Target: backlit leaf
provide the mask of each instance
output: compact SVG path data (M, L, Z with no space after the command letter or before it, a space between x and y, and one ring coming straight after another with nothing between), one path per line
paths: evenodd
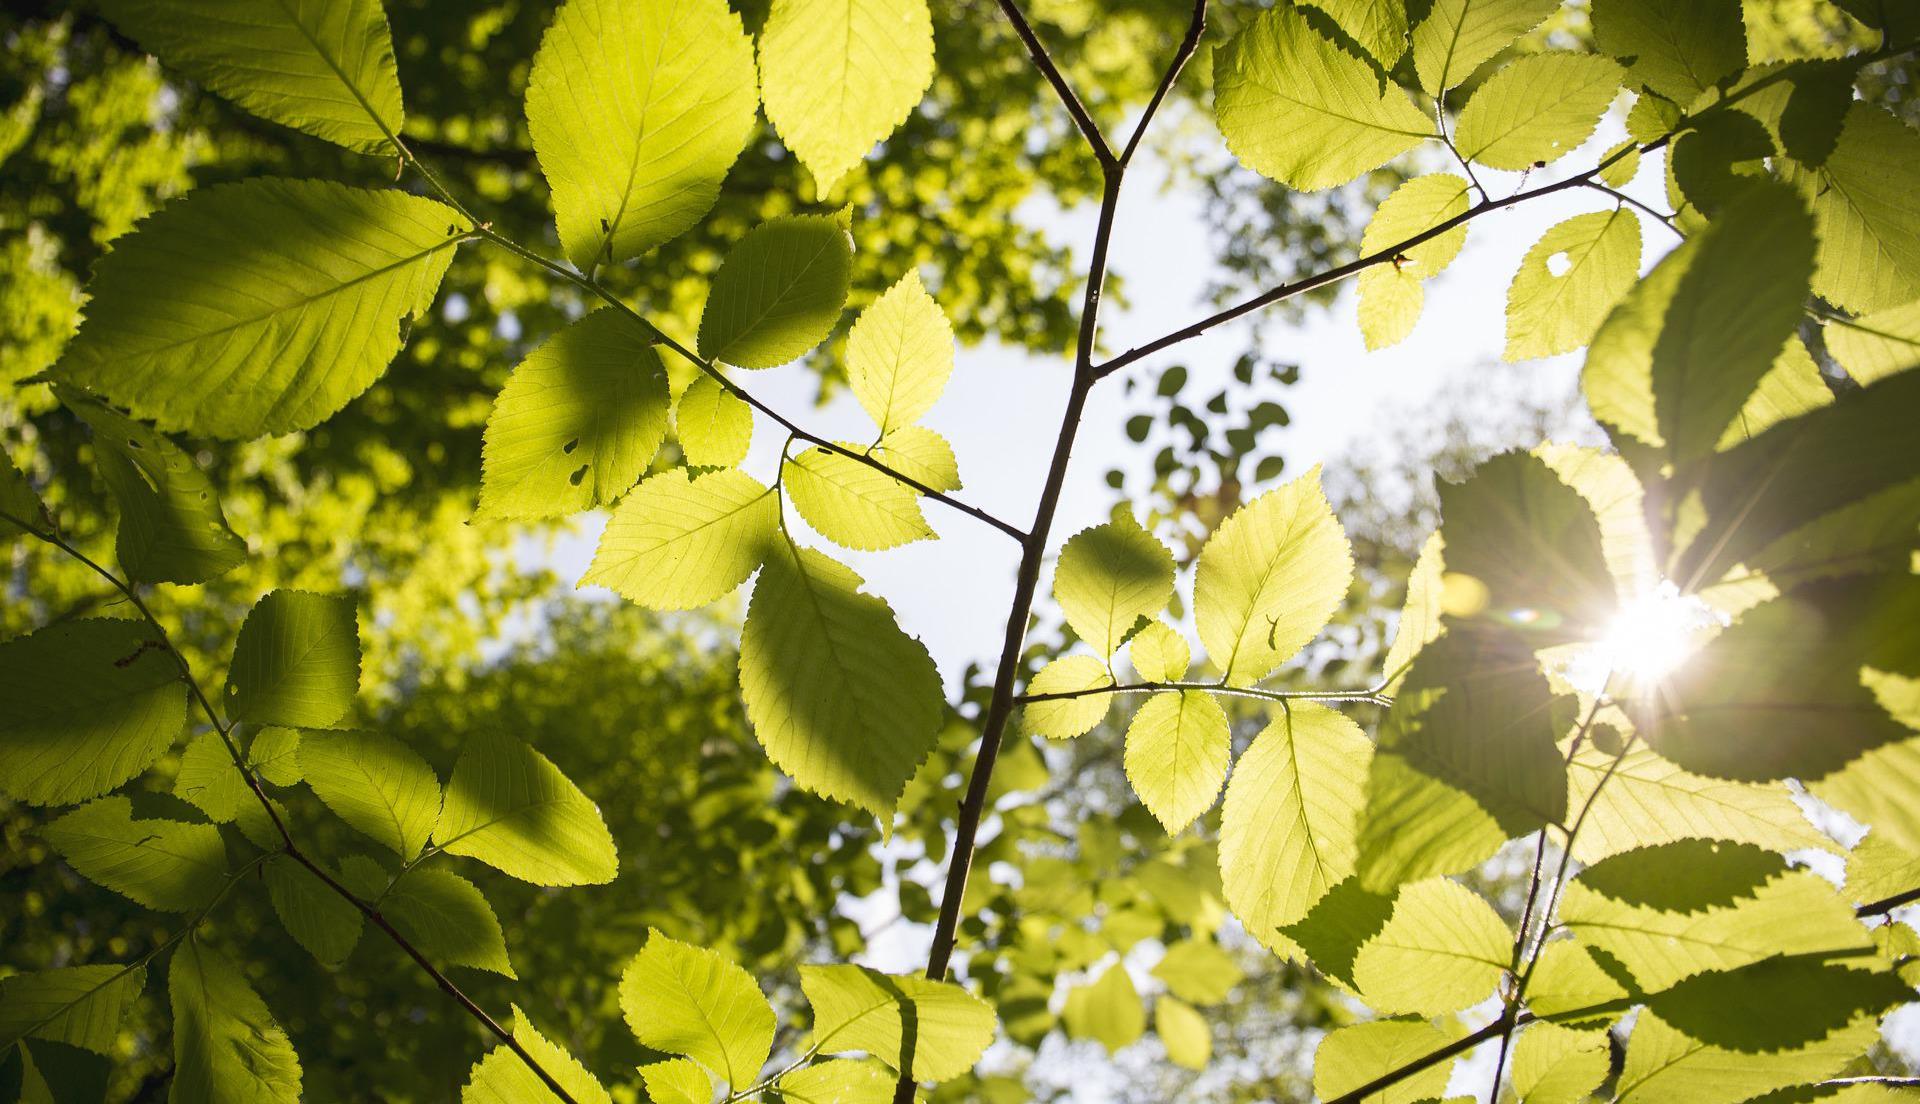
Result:
M1027 690L1028 697L1047 695L1075 695L1040 701L1029 701L1023 706L1026 729L1030 732L1053 739L1066 739L1080 736L1091 730L1106 714L1110 700L1106 694L1084 693L1113 685L1112 677L1097 656L1070 655L1054 659L1030 680Z
M459 242L471 230L458 213L442 204L395 190L366 191L329 182L261 178L193 190L149 217L96 264L88 289L87 317L57 366L60 375L159 425L159 429L228 438L245 438L311 428L330 417L379 378L402 345L403 321L427 310Z
M1521 36L1542 23L1559 7L1558 0L1434 0L1427 15L1413 27L1411 35L1412 54L1420 86L1431 94L1463 83L1473 72Z
M748 369L769 368L794 360L826 339L839 317L848 293L852 246L846 230L828 216L788 216L762 223L734 246L713 281L699 329L699 351L703 357Z
M1506 360L1515 361L1567 353L1586 344L1609 311L1626 292L1638 275L1642 238L1639 220L1623 207L1576 216L1551 228L1525 255L1511 285L1508 298Z
M1774 1089L1821 1079L1835 1074L1860 1055L1879 1037L1877 1017L1861 1016L1848 1025L1804 1047L1756 1055L1707 1045L1688 1037L1649 1011L1643 1011L1637 1018L1628 1042L1624 1068L1615 1084L1618 1104L1729 1104L1750 1099Z
M1155 1001L1154 1026L1166 1049L1169 1060L1178 1066L1192 1070L1205 1070L1212 1054L1212 1030L1205 1017L1190 1006L1174 997L1163 995Z
M1325 1035L1314 1053L1313 1087L1321 1100L1332 1100L1438 1050L1463 1033L1457 1029L1446 1030L1425 1022L1385 1020L1343 1026ZM1363 1104L1413 1104L1443 1096L1455 1062L1451 1058L1435 1063L1365 1098Z
M67 967L12 975L0 981L0 1049L26 1038L41 1039L71 1045L111 1057L126 1013L138 998L146 980L143 966L105 964Z
M411 748L390 737L370 732L344 731L339 732L309 731L301 739L298 752L302 777L325 804L352 827L391 850L403 860L412 860L431 836L441 811L440 782L431 767Z
M1879 107L1857 101L1848 112L1837 147L1817 171L1788 170L1788 176L1811 204L1818 227L1814 292L1851 312L1874 312L1910 302L1920 296L1920 134Z
M235 819L242 804L254 800L241 771L236 765L219 733L209 730L194 737L182 752L180 765L174 779L173 794L198 808L216 823L227 823Z
M1074 988L1068 994L1063 1017L1069 1036L1100 1042L1110 1055L1130 1045L1143 1035L1146 1027L1146 1011L1123 963L1115 962L1091 982Z
M288 933L324 965L335 966L345 961L358 941L363 929L363 914L302 865L287 856L278 856L268 861L263 876L273 909Z
M1148 682L1161 683L1179 680L1185 676L1191 661L1191 649L1185 638L1163 622L1155 621L1142 628L1128 643L1129 656L1136 672L1141 679Z
M1870 314L1846 323L1829 323L1824 332L1826 348L1857 382L1868 384L1920 364L1920 301Z
M774 1011L751 977L743 969L712 951L675 941L650 929L645 945L623 970L620 985L620 1004L628 1026L645 1047L696 1059L731 1087L743 1088L754 1083L771 1050L775 1028Z
M666 372L643 327L623 313L610 309L590 313L561 330L516 366L496 401L485 432L479 514L486 517L539 518L563 516L612 502L640 480L665 437L669 400Z
M635 257L691 228L713 206L727 172L748 140L756 115L755 72L751 43L736 16L722 0L567 0L543 38L528 80L526 114L539 164L552 189L560 239L570 260L581 269Z
M34 805L69 804L102 795L148 769L172 744L185 727L187 700L178 665L145 623L121 620L87 619L51 625L31 634L0 642L0 788L15 799Z
M1154 695L1140 708L1127 729L1124 762L1128 778L1144 804L1170 833L1178 833L1211 807L1225 779L1230 751L1230 733L1227 716L1209 694L1201 691L1185 691Z
M1277 929L1302 919L1322 896L1352 873L1355 856L1355 819L1361 809L1371 747L1357 724L1345 715L1314 703L1295 703L1274 718L1237 761L1227 788L1221 822L1220 867L1226 902L1251 935L1277 953L1290 953Z
M822 1053L863 1051L899 1070L909 1056L916 1081L945 1081L971 1070L995 1035L996 1023L992 1008L956 984L929 980L918 975L892 976L853 965L822 966L802 965L801 986L814 1013L813 1044ZM903 1019L913 1027L910 1047L903 1035Z
M742 698L755 734L773 762L809 791L888 816L910 778L935 744L944 708L939 675L925 646L901 630L885 601L860 591L861 577L822 554L780 542L772 551L755 589L743 631L739 662Z
M1431 121L1392 83L1383 85L1369 64L1328 37L1295 8L1281 6L1262 12L1214 54L1215 116L1231 150L1249 168L1296 189L1312 191L1341 185L1401 154L1433 135Z
M856 398L885 435L918 420L940 396L953 370L954 340L951 325L916 273L911 271L860 313L849 333L846 351L848 380Z
M1315 637L1345 597L1352 575L1352 558L1346 535L1322 492L1318 468L1259 497L1224 520L1200 552L1193 603L1199 634L1211 660L1232 686L1252 685L1272 673Z
M819 533L845 548L868 551L887 549L935 536L927 525L916 492L884 472L841 453L813 447L786 462L782 483L802 518ZM857 446L842 445L857 453Z
M603 532L593 560L579 585L602 584L644 607L656 609L695 609L732 592L758 567L775 537L779 518L778 496L748 475L729 468L696 475L685 469L674 469L648 478L620 502Z
M1739 0L1594 0L1591 19L1597 47L1625 63L1634 81L1671 100L1684 104L1746 66L1746 35Z
M133 819L133 804L124 796L100 798L61 817L41 829L45 839L80 875L152 909L185 913L205 905L225 884L228 872L225 846L216 826L157 819Z
M596 805L545 756L512 736L484 731L468 738L446 786L444 802L432 839L449 853L474 858L523 881L546 886L600 884L613 880L618 867L614 844Z
M958 491L962 486L957 460L951 444L939 434L922 426L908 425L899 427L884 437L871 451L874 457L894 470L936 491L947 492Z
M227 704L233 720L259 724L325 728L340 720L351 709L358 688L360 660L356 611L350 598L278 589L264 596L250 611L239 632L227 683Z
M1385 927L1359 950L1353 969L1354 979L1363 999L1383 1014L1417 1013L1426 1018L1463 1009L1489 995L1509 962L1514 937L1492 907L1474 891L1447 879L1435 879L1402 886Z
M116 25L167 64L252 113L365 154L393 153L388 137L402 130L403 107L390 32L379 0L290 0L286 2L234 4L228 0L109 0L100 6Z
M1068 540L1060 552L1054 575L1054 594L1067 620L1077 634L1103 656L1112 656L1141 618L1153 618L1165 609L1175 587L1173 554L1126 511L1110 522L1081 531Z
M475 1066L461 1095L461 1104L558 1104L560 1099L518 1054L501 1044L493 1049ZM544 1037L534 1028L522 1010L515 1006L512 1036L540 1066L560 1084L576 1104L611 1104L611 1097L590 1071L562 1048Z
M442 869L418 868L407 871L384 893L379 907L401 932L438 963L490 971L511 978L516 977L500 925L489 902L475 885L458 875Z
M1588 54L1550 52L1525 56L1499 70L1476 91L1460 115L1454 141L1463 156L1490 167L1516 171L1557 160L1584 144L1619 91L1621 69L1608 59Z
M703 374L690 385L681 396L675 415L676 434L688 465L698 467L733 467L744 460L750 445L753 427L753 413L750 406L711 377Z
M1537 1023L1526 1027L1513 1050L1512 1078L1515 1092L1528 1104L1584 1104L1599 1087L1609 1072L1610 1050L1607 1034L1600 1031L1579 1031L1548 1023Z
M174 1069L169 1098L170 1104L216 1101L244 1101L250 1104L296 1104L301 1098L302 1071L294 1048L240 968L191 937L174 952L168 975L168 990L173 1019Z
M934 73L934 46L930 14L923 0L774 0L761 36L760 53L767 116L786 144L815 177L816 194L824 195L907 117L926 92Z

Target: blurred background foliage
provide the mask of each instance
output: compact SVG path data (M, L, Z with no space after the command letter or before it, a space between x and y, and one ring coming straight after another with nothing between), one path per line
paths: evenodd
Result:
M985 690L973 673L940 749L911 787L893 836L790 787L760 752L740 713L734 679L737 611L665 616L580 596L538 566L545 530L472 521L483 420L511 365L584 306L577 293L495 250L460 251L434 315L417 320L401 358L367 394L317 430L242 444L187 440L253 557L206 587L159 589L152 601L206 684L217 684L243 611L273 587L351 588L362 610L366 721L418 748L445 775L463 733L493 727L528 739L600 802L623 861L611 886L553 893L494 876L483 883L505 926L518 981L461 970L460 983L489 1008L519 1005L632 1100L641 1053L619 1021L613 981L647 925L734 957L789 1009L797 1006L797 963L852 957L893 924L931 921L935 886ZM1114 730L1059 748L1019 739L1004 752L963 929L966 976L999 1005L1006 1041L940 1099L1016 1100L1062 1096L1127 1028L1060 1020L1058 988L1117 954L1145 966L1165 948L1205 965L1173 991L1205 1011L1215 1058L1203 1076L1172 1065L1158 1043L1125 1050L1119 1092L1136 1100L1305 1098L1304 1060L1320 1029L1351 1015L1338 993L1258 949L1224 913L1209 828L1170 840L1129 795ZM77 325L85 273L114 239L166 200L209 183L263 174L391 185L396 168L260 122L166 73L83 4L12 0L0 21L0 445L31 478L79 546L106 556L114 517L83 430L38 381ZM1054 354L1071 342L1080 266L1053 213L1096 196L1099 174L989 0L934 4L939 72L927 101L876 157L824 197L762 124L708 220L644 261L601 276L648 314L689 331L725 246L762 218L798 209L856 208L855 308L910 265L926 274L961 339ZM452 1101L481 1045L477 1031L384 941L367 936L343 968L326 971L281 932L263 893L233 895L208 930L231 945L303 1057L311 1100ZM414 148L484 217L518 240L554 244L546 187L534 164L521 108L528 66L551 11L543 3L388 0ZM1248 351L1233 395L1192 396L1177 365L1136 391L1128 435L1155 456L1149 484L1110 477L1117 499L1175 538L1184 562L1251 487L1281 474L1287 391L1299 370ZM1328 476L1361 562L1349 607L1309 668L1318 679L1366 681L1432 509L1425 475L1565 424L1566 413L1513 400L1494 423L1464 414L1427 439L1390 441ZM1397 178L1385 172L1333 192L1301 196L1231 166L1204 112L1174 111L1152 150L1166 186L1199 194L1221 260L1214 294L1277 282L1354 257L1361 224ZM169 923L49 862L29 812L0 798L0 972L134 957L166 937ZM1040 0L1030 12L1105 125L1116 128L1144 100L1187 13L1167 0ZM0 639L67 618L116 612L99 579L29 541L0 548ZM171 1063L156 984L124 1032L120 1060L84 1071L107 1101L163 1100ZM1835 53L1863 33L1804 0L1747 0L1754 59ZM314 801L289 799L296 833L335 863L365 845ZM1881 69L1873 97L1914 118L1909 66ZM1530 51L1586 34L1576 7L1515 46ZM1217 5L1215 41L1256 8ZM1175 97L1207 96L1204 56ZM839 383L830 355L815 356L822 397ZM1037 634L1030 661L1059 650L1061 630ZM141 800L172 806L162 768ZM1250 710L1234 726L1243 745L1265 720ZM97 1062L48 1043L49 1062ZM765 0L735 3L752 31ZM1331 291L1288 308L1317 310Z

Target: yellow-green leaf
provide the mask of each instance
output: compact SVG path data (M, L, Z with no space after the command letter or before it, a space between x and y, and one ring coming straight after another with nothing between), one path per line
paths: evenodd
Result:
M1642 243L1640 221L1622 206L1613 210L1580 215L1554 226L1527 251L1508 294L1506 360L1515 361L1564 354L1585 345L1608 313L1632 285L1638 274Z
M695 476L686 469L675 469L648 478L619 503L603 532L593 560L579 585L602 584L644 607L661 610L698 608L731 593L760 565L777 533L779 502L773 491L736 469L722 469Z
M931 17L924 0L774 0L760 39L760 57L767 116L786 143L815 177L816 193L823 196L905 120L926 91L934 75L934 47Z
M1227 716L1211 696L1201 690L1154 695L1136 714L1126 732L1124 769L1137 795L1171 835L1179 832L1210 808L1225 779L1230 751L1230 733Z

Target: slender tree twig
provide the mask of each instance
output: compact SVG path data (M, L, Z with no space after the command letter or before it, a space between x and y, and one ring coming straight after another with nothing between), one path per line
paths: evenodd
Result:
M1206 26L1207 7L1206 0L1195 0L1187 29L1176 51L1175 56L1155 90L1125 147L1119 157L1120 166L1124 168L1130 164L1161 105L1197 48Z
M1393 702L1377 688L1322 691L1275 691L1213 683L1179 681L1175 682L1147 682L1096 687L1080 690L1017 695L1015 700L1021 704L1105 695L1153 693L1176 691L1193 691L1279 702L1298 701L1317 701L1370 704L1388 706Z
M1920 887L1918 887L1878 901L1863 905L1856 909L1856 916L1863 918L1886 914L1900 907L1920 901Z
M1052 87L1105 171L1109 171L1120 163L1096 123L1071 85L1058 67L1014 0L996 0L999 7L1020 38L1037 68Z
M393 139L403 159L419 171L431 190L475 226L474 235L529 262L595 296L641 325L658 341L700 369L731 394L768 417L797 438L870 467L913 489L917 493L988 524L1018 541L1025 541L1025 532L979 508L947 495L859 450L852 449L807 430L724 375L714 363L702 357L650 321L595 278L538 253L505 236L475 216L402 141Z
M1448 1059L1473 1049L1485 1042L1510 1033L1512 1029L1531 1021L1532 1017L1524 1015L1511 1020L1506 1014L1472 1033L1409 1062L1325 1103L1330 1104L1357 1104L1383 1089Z
M1675 234L1684 240L1687 235L1674 223L1674 216L1663 212L1621 190L1591 178L1584 181L1585 186L1613 198L1619 202L1633 207L1652 217Z
M252 794L258 800L283 844L279 852L308 869L326 886L357 909L421 967L443 991L522 1060L530 1070L565 1104L578 1104L572 1095L499 1023L468 996L375 909L344 886L300 850L255 774L248 768L231 735L231 727L219 715L197 681L186 658L130 582L125 581L56 534L42 532L23 520L0 510L0 517L85 565L126 597L160 639L159 643L178 665L182 678L215 732L219 735Z

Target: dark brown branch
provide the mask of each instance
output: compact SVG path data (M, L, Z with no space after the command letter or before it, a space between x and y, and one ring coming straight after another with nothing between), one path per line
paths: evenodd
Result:
M1897 908L1920 901L1920 886L1899 894L1874 902L1862 905L1856 909L1856 916L1863 918L1886 914Z
M1019 36L1036 66L1054 90L1105 171L1114 167L1119 161L1079 97L1058 67L1014 0L997 0L998 5Z
M300 850L256 776L246 765L231 735L230 727L219 716L193 674L188 661L171 640L170 635L132 585L55 534L44 533L11 514L0 512L0 519L12 523L31 536L58 549L96 573L127 598L160 639L161 644L178 665L183 681L216 733L220 736L248 787L265 812L282 843L282 852L309 870L329 888L360 911L422 968L446 994L508 1047L564 1104L578 1104L574 1097L504 1028L386 921L376 910L332 877Z
M1207 0L1195 0L1188 27L1172 61L1152 96L1119 158L1121 167L1129 165L1162 103L1177 80L1184 67L1197 48L1206 26Z
M1356 1104L1377 1092L1413 1075L1497 1037L1503 1036L1511 1029L1529 1021L1531 1017L1526 1016L1510 1019L1504 1015L1477 1031L1384 1074L1361 1086L1329 1101L1324 1104Z

